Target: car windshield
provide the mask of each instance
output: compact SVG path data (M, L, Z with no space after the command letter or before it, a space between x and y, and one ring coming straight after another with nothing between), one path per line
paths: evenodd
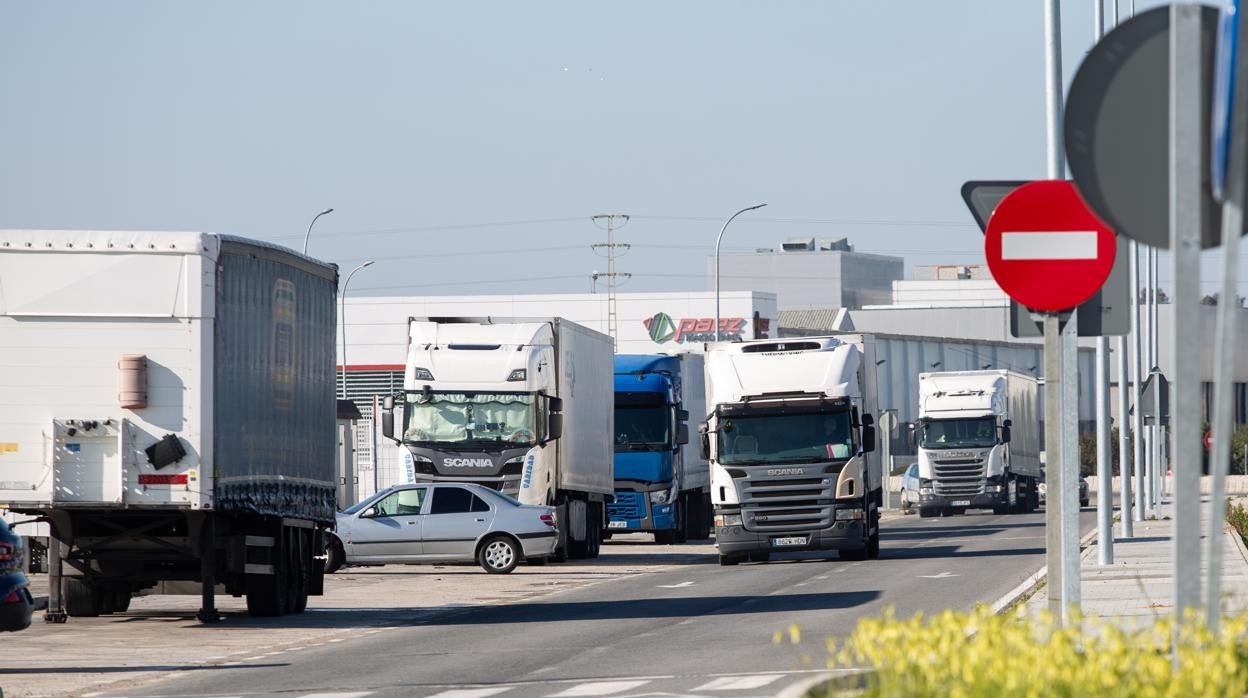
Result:
M988 417L949 419L929 419L922 423L919 445L925 449L938 449L980 447L988 447L997 444L997 430L994 417Z
M718 461L723 464L742 464L820 462L848 459L855 451L854 433L848 411L816 413L761 415L752 415L728 418L721 422L718 431Z
M525 393L434 393L427 395L416 392L407 393L404 413L405 425L403 441L449 450L521 448L536 445L536 427L534 395Z
M671 449L671 409L664 405L616 405L615 412L615 445L617 451L657 451Z

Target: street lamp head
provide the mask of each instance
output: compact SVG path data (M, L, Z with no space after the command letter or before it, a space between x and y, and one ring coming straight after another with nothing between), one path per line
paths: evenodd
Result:
M373 265L375 262L375 260L370 260L363 263L360 268L364 268Z
M750 211L759 209L763 207L767 206L767 203L761 203L745 209L743 211Z
M335 210L332 208L325 208L327 209L322 210L320 214L318 215L323 215L328 214L333 212Z

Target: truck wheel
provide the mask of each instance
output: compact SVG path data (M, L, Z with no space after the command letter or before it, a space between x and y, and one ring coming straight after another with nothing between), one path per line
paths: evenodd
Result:
M300 528L290 529L292 541L290 560L290 568L292 572L288 612L297 613L302 613L306 610L311 580L311 557L312 553L310 531Z
M63 594L65 610L68 615L75 617L94 617L101 614L102 596L97 590L96 586L76 578L65 578L63 586Z
M496 574L508 574L517 566L520 555L517 544L506 536L497 535L485 540L479 549L477 558L480 565L487 573Z
M733 566L738 565L741 561L741 556L737 555L725 555L721 554L718 558L720 566Z
M868 556L868 552L865 547L861 549L849 550L844 549L838 550L839 559L851 561L859 561L866 560Z
M269 534L273 535L274 545L270 550L269 560L273 569L273 574L246 574L246 603L249 614L254 617L273 617L280 616L287 612L290 583L288 579L290 574L284 528L279 525L266 527L260 535Z
M656 544L663 545L672 545L675 541L675 535L673 531L667 530L655 531L654 536Z
M126 612L130 605L132 598L132 591L126 586L119 586L114 589L114 599L113 603L115 611L119 613Z

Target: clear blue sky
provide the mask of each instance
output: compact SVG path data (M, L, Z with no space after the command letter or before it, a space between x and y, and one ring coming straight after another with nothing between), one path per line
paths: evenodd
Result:
M765 200L770 207L735 222L727 240L735 249L772 245L787 236L849 237L860 250L905 254L908 263L979 262L982 242L957 192L965 179L1041 177L1044 173L1042 6L1040 0L960 0L953 2L841 0L834 2L549 2L211 2L9 2L0 6L0 219L2 227L168 229L231 232L299 247L310 219L324 207L335 207L314 229L310 253L349 268L368 258L379 262L352 282L352 293L503 293L587 291L590 271L606 267L588 247L603 236L588 218L600 212L633 214L619 238L636 246L619 265L635 277L623 290L706 289L705 259L723 218L742 206ZM1063 2L1064 68L1069 81L1092 38L1091 1Z

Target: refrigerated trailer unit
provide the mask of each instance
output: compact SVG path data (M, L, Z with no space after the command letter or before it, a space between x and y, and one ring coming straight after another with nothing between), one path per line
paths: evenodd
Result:
M403 425L394 425L393 398L387 398L382 415L383 433L411 451L415 481L458 481L479 483L517 497L522 503L556 506L560 539L555 559L597 557L606 523L606 504L612 500L614 485L611 437L613 422L613 344L610 337L561 318L443 318L411 318L403 398Z
M705 419L704 358L701 354L655 355L621 354L615 357L615 502L608 507L609 532L653 532L656 542L668 544L709 537L711 520L708 462L700 456L698 445L689 443L688 420L700 423Z
M49 621L125 610L135 591L180 589L202 595L201 620L216 621L214 592L243 595L253 616L303 611L308 595L321 592L320 539L335 514L335 397L334 393L336 268L280 247L230 236L198 233L0 230L0 503L18 513L37 516L51 524Z
M701 430L703 453L709 455L715 532L720 564L731 565L745 560L766 561L774 551L835 550L843 557L854 559L878 558L882 477L880 460L875 451L874 415L878 412L873 339L868 335L831 336L713 344L707 354L707 403L712 411Z
M1032 376L1005 370L921 373L919 377L919 416L916 429L918 439L919 495L918 507L921 517L963 513L968 508L988 508L999 514L1026 513L1038 508L1041 471L1038 383Z

